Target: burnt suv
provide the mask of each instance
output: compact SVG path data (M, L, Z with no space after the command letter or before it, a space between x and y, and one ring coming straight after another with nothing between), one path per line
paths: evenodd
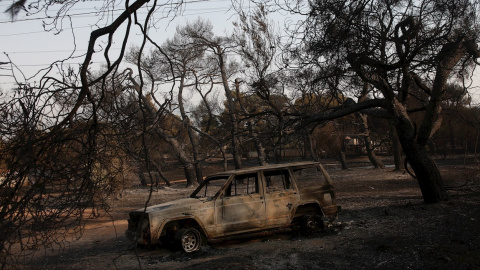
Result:
M162 244L168 247L176 246L186 252L191 252L199 249L204 241L213 242L259 233L277 232L283 230L290 230L294 228L302 228L307 233L321 229L329 222L335 219L340 208L336 203L335 194L331 179L320 163L316 162L299 162L287 164L270 165L223 172L211 175L187 198L152 206L134 211L129 214L128 227L126 234L128 238L140 244Z

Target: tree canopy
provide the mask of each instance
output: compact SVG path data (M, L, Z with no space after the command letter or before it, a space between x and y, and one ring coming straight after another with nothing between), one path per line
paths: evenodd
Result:
M440 174L434 162L426 153L426 146L432 136L441 125L442 103L447 95L447 83L454 80L460 85L468 85L471 81L473 68L480 54L477 45L479 41L479 4L475 1L387 1L379 0L351 1L337 1L320 0L310 2L308 15L299 33L303 42L292 51L297 64L309 70L315 70L315 83L325 86L335 91L342 91L345 96L359 96L365 84L372 86L369 93L370 98L354 103L329 114L319 113L307 118L306 123L321 121L369 108L381 108L393 122L404 152L416 175L426 202L436 202L447 197ZM412 114L421 113L422 117L418 122L412 122Z

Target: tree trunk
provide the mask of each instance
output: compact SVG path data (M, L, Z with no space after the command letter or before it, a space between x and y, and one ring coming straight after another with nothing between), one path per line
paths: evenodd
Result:
M218 146L218 148L222 155L224 171L227 171L228 167L228 164L226 154L226 146L221 144L217 139L205 132L199 129L194 126L189 126L193 129L200 134L209 138ZM203 178L202 181L203 183Z
M226 65L224 57L224 53L223 49L219 46L212 47L213 48L218 57L218 61L219 67L227 101L228 108L228 112L231 123L231 132L232 152L234 161L235 169L241 169L241 160L240 147L237 136L238 134L237 120L237 116L235 112L235 106L231 91L229 85L228 78L226 70Z
M178 93L178 98L177 96L180 111L182 119L182 126L186 129L192 148L193 161L195 170L196 180L199 185L203 182L203 174L201 168L198 151L199 147L199 139L196 133L191 127L191 122L185 110L183 99L183 92L185 85L186 67L183 67L180 82Z
M151 163L155 170L159 175L162 180L166 183L166 185L170 187L171 185L171 184L167 178L165 176L162 171L160 166L155 162L151 162Z
M180 143L177 139L172 137L167 134L160 128L158 128L157 131L162 138L170 145L177 156L178 161L180 162L184 169L187 183L187 187L192 186L195 184L196 177L194 163L190 160L189 156L183 149Z
M374 150L370 139L370 135L368 126L368 122L367 115L359 113L358 114L359 116L362 120L362 131L364 135L363 137L368 157L370 161L375 168L379 168L384 169L385 167L383 163L376 155Z
M340 145L341 143L340 147L339 160L341 164L342 170L344 170L348 169L346 161L346 147L345 142L345 138L344 134L341 138Z
M187 183L186 186L189 187L194 186L195 184L194 178L195 180L195 169L192 163L187 163L183 165L184 171L186 178Z
M203 182L203 176L202 165L198 162L196 162L194 168L195 168L195 172L197 181L198 184L202 184Z
M478 159L477 158L477 153L479 138L480 132L477 131L476 140L475 139L474 154L474 159L478 166L479 164L480 166L480 163ZM467 150L467 145L466 143L465 150L466 152ZM467 141L468 143L468 140Z
M448 195L444 187L442 178L439 169L434 161L427 153L426 148L415 142L410 140L410 142L403 142L402 145L408 162L412 168L415 174L421 190L423 198L425 203L434 203L448 199Z
M343 170L348 169L346 161L346 157L344 156L346 156L344 151L341 151L340 154L340 161L342 169Z
M249 120L247 124L257 152L259 165L262 166L267 165L266 158L265 149L262 144L258 136L253 127L254 125L253 121Z
M379 168L384 169L385 167L383 163L376 155L370 140L370 137L368 136L364 136L364 141L367 152L367 153L369 160L375 168Z
M390 138L392 145L391 144L393 154L395 169L393 170L398 171L403 170L404 168L402 160L402 151L400 143L398 139L398 138L393 121L389 121L390 131Z
M157 126L157 132L160 136L163 139L170 145L177 156L180 163L183 165L187 182L187 186L193 186L195 177L195 171L193 168L192 162L187 155L176 138L172 137L164 131L161 127ZM157 112L156 110L150 103L143 94L139 84L135 80L132 76L131 71L129 74L129 79L133 84L143 103L151 116L155 116Z
M188 123L186 126L192 148L193 160L196 173L196 180L199 185L203 182L203 175L201 167L201 161L199 158L198 150L199 146L199 140L197 134L191 129L190 125L190 121L188 117L183 121Z
M456 149L455 138L454 129L450 120L448 124L449 131L449 135L451 150L452 158L455 158Z
M266 159L265 148L264 148L260 139L257 133L254 128L255 124L253 120L250 118L247 122L247 126L251 137L254 143L257 152L259 165L263 166L267 164ZM240 107L246 115L250 114L244 105L243 100L240 94L240 81L237 77L237 79L235 79L235 89L237 97L238 102L240 106Z
M141 173L140 171L139 176L141 186L145 187L147 186L147 182L142 171Z
M235 134L235 136L232 139L232 144L233 144L232 148L232 152L234 160L234 165L235 169L241 169L242 165L241 155L239 142L238 141ZM231 133L235 133L237 132L233 132Z
M313 134L314 128L311 132L307 132L308 141L308 145L309 151L311 156L314 161L319 161L319 158L314 148L313 136L312 132Z
M420 144L416 139L416 130L408 116L406 109L401 104L396 104L396 129L399 139L408 162L412 168L415 174L425 203L434 203L448 199L448 195L444 186L440 172L434 161L427 153L425 145Z

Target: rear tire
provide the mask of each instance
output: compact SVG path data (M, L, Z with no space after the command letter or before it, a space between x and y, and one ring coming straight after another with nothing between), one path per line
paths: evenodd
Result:
M183 228L176 233L175 238L176 245L182 250L187 253L190 253L199 250L202 244L202 238L201 234L197 229L193 228Z
M305 215L302 220L302 232L304 235L309 237L314 236L320 233L324 228L325 227L321 216L317 214L312 214L308 215Z

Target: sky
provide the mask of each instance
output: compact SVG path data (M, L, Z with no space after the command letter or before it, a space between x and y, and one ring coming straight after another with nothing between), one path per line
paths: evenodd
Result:
M81 2L73 7L69 12L71 19L65 17L61 26L62 31L45 31L44 27L48 28L52 20L46 17L44 13L28 16L22 13L13 21L5 12L0 12L0 62L12 62L22 71L16 70L15 74L21 79L23 77L30 78L39 70L46 67L55 60L65 59L73 53L74 58L66 62L77 65L84 61L81 56L86 52L90 32L96 28L95 23L100 26L104 26L112 21L112 16L102 19L100 17L106 13L96 13L103 1L94 0L87 2ZM231 0L188 0L179 15L167 14L171 10L168 6L155 13L156 27L152 29L150 34L154 37L159 44L173 36L177 25L183 25L188 21L192 21L200 17L211 21L216 34L221 35L234 29L232 23L236 20L235 13L231 8ZM7 75L11 74L10 65L2 64L0 68L0 88L6 90L14 83L14 79ZM128 47L141 44L140 35L138 31L132 33ZM118 53L123 38L119 36L114 39L112 54ZM5 10L10 2L6 0L0 1L0 10ZM93 59L94 65L99 66L102 60L98 57ZM145 15L147 9L142 9L138 14ZM97 50L105 43L97 42ZM120 10L123 6L122 2L119 7L114 7L114 10ZM118 15L122 11L114 11L113 16ZM58 10L59 6L51 9Z
M92 0L77 3L69 12L70 16L62 20L58 27L61 31L52 30L46 32L44 28L51 28L52 18L48 18L44 12L28 16L23 11L13 22L7 13L0 12L0 89L5 90L10 89L15 81L11 76L10 65L1 63L12 62L17 66L14 70L16 76L24 82L23 78L30 78L29 83L38 82L39 76L33 77L37 72L57 60L61 60L73 55L74 57L65 62L77 67L83 60L82 56L86 51L90 32L98 27L102 27L110 23L115 16L119 14L124 5L123 0L118 0L117 6L113 6L113 13L109 14L97 12L105 1L101 0ZM154 37L156 42L160 44L168 38L173 36L176 26L183 25L188 21L193 21L199 17L210 20L217 35L221 35L233 30L233 23L236 19L235 11L231 9L232 0L186 0L179 15L169 14L170 7L166 6L158 10L155 14L156 27L151 30L150 35ZM472 93L474 100L480 101L480 76L476 75L474 83L475 88ZM132 33L128 47L140 44L141 36L138 31ZM111 56L119 52L120 44L124 37L115 37ZM104 58L94 57L92 67L99 68ZM0 11L6 10L11 0L0 0ZM287 19L288 15L278 13L274 19L278 21L281 27L281 21ZM54 15L60 6L52 6L50 15ZM146 8L139 11L140 16L146 15ZM97 42L97 51L105 43ZM476 74L480 73L478 68ZM245 8L249 8L247 3Z

